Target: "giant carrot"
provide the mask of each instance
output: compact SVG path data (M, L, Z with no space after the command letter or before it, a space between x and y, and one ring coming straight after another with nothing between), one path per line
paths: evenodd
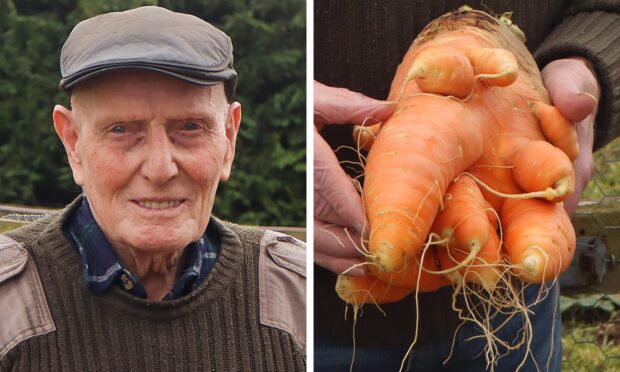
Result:
M571 163L579 153L574 127L551 103L536 64L524 44L523 33L505 16L497 19L483 12L462 8L430 23L414 41L396 72L387 98L398 105L392 116L378 126L355 128L354 135L360 148L369 150L364 170L363 201L370 229L367 256L372 275L365 278L339 278L336 288L342 299L353 304L397 301L412 291L434 290L451 282L454 286L453 299L462 294L466 300L471 294L478 299L477 306L467 302L460 309L454 299L452 307L461 319L475 322L487 337L486 357L491 369L499 355L491 319L494 311L511 317L521 313L524 319L523 342L529 342L529 313L521 298L513 276L535 283L553 280L570 265L575 247L575 234L561 202L574 190L575 178ZM476 292L480 286L487 291Z
M365 169L363 196L370 227L369 257L382 271L393 272L401 270L405 263L418 256L438 212L446 189L455 177L466 171L481 185L483 195L498 212L505 200L514 197L540 197L558 201L573 191L574 175L569 172L550 176L545 173L549 164L571 164L547 152L539 155L548 161L535 164L522 160L524 151L532 141L546 141L538 117L532 110L541 101L549 106L549 99L536 65L523 43L522 34L505 19L498 20L482 12L462 9L446 15L431 23L414 42L397 70L388 99L399 101L393 117L383 123L371 147ZM449 79L438 73L437 83L462 85L467 88L425 89L429 82L419 83L417 71L435 71L430 64L433 47L441 54L448 48L469 58L476 74L471 78L467 65L460 62L449 68L441 67L440 71L450 71ZM536 173L541 174L543 187L531 180ZM472 80L473 88L462 82ZM462 96L468 88L472 94ZM442 95L460 90L458 94Z

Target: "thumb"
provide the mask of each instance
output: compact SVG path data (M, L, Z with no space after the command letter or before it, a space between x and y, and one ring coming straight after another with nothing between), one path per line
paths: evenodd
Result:
M551 97L551 101L566 118L574 122L580 122L596 110L600 93L599 86L594 73L588 66L588 62L584 59L580 58L569 58L556 60L550 63L543 68L542 73L543 82Z
M341 168L335 155L329 146L315 130L314 139L314 214L317 219L342 226L350 226L357 230L360 234L363 232L366 221L362 205L362 200L350 179Z
M386 119L391 115L397 105L391 102L376 100L347 89L330 87L315 81L314 84L314 124L320 126L327 124L362 124L369 125L377 123Z

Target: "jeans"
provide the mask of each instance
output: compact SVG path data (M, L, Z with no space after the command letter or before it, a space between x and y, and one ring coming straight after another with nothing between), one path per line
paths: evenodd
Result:
M530 354L526 356L527 345L523 345L498 359L494 367L495 372L514 371L525 358L525 362L521 367L521 371L560 371L562 355L561 334L561 318L559 304L559 293L558 284L552 286L548 285L549 291L545 300L530 308L530 319L532 327L532 335L529 350ZM458 330L451 358L444 364L452 345L452 337L430 344L414 346L413 351L405 363L406 371L488 371L484 354L486 339L470 337L482 334L479 327L468 321ZM408 345L404 345L402 349L355 348L354 371L398 371ZM315 341L314 359L315 371L348 371L351 363L352 351L351 345L338 345L318 337ZM496 336L506 342L514 344L515 340L522 338L523 316L516 316L497 331ZM533 285L526 288L524 297L526 304L531 304L537 297L540 287ZM504 318L500 316L493 320L498 325ZM499 351L502 355L506 350L500 347Z

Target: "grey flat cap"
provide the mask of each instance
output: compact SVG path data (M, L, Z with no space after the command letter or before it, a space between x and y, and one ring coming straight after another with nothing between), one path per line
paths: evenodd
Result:
M139 68L163 73L193 83L203 85L213 85L221 82L225 82L226 94L229 99L233 96L237 74L233 67L233 47L230 39L226 34L199 18L188 14L176 13L160 7L146 6L122 12L115 12L99 15L83 21L75 26L62 48L60 61L62 78L58 86L64 90L69 90L80 82L107 71L128 68Z

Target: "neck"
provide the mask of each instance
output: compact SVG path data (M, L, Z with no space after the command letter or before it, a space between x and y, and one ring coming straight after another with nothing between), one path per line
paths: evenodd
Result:
M178 275L181 265L184 249L171 252L146 252L128 247L118 249L113 247L121 260L134 275L138 276L147 293L147 298L154 300L162 300L167 293L171 290Z

